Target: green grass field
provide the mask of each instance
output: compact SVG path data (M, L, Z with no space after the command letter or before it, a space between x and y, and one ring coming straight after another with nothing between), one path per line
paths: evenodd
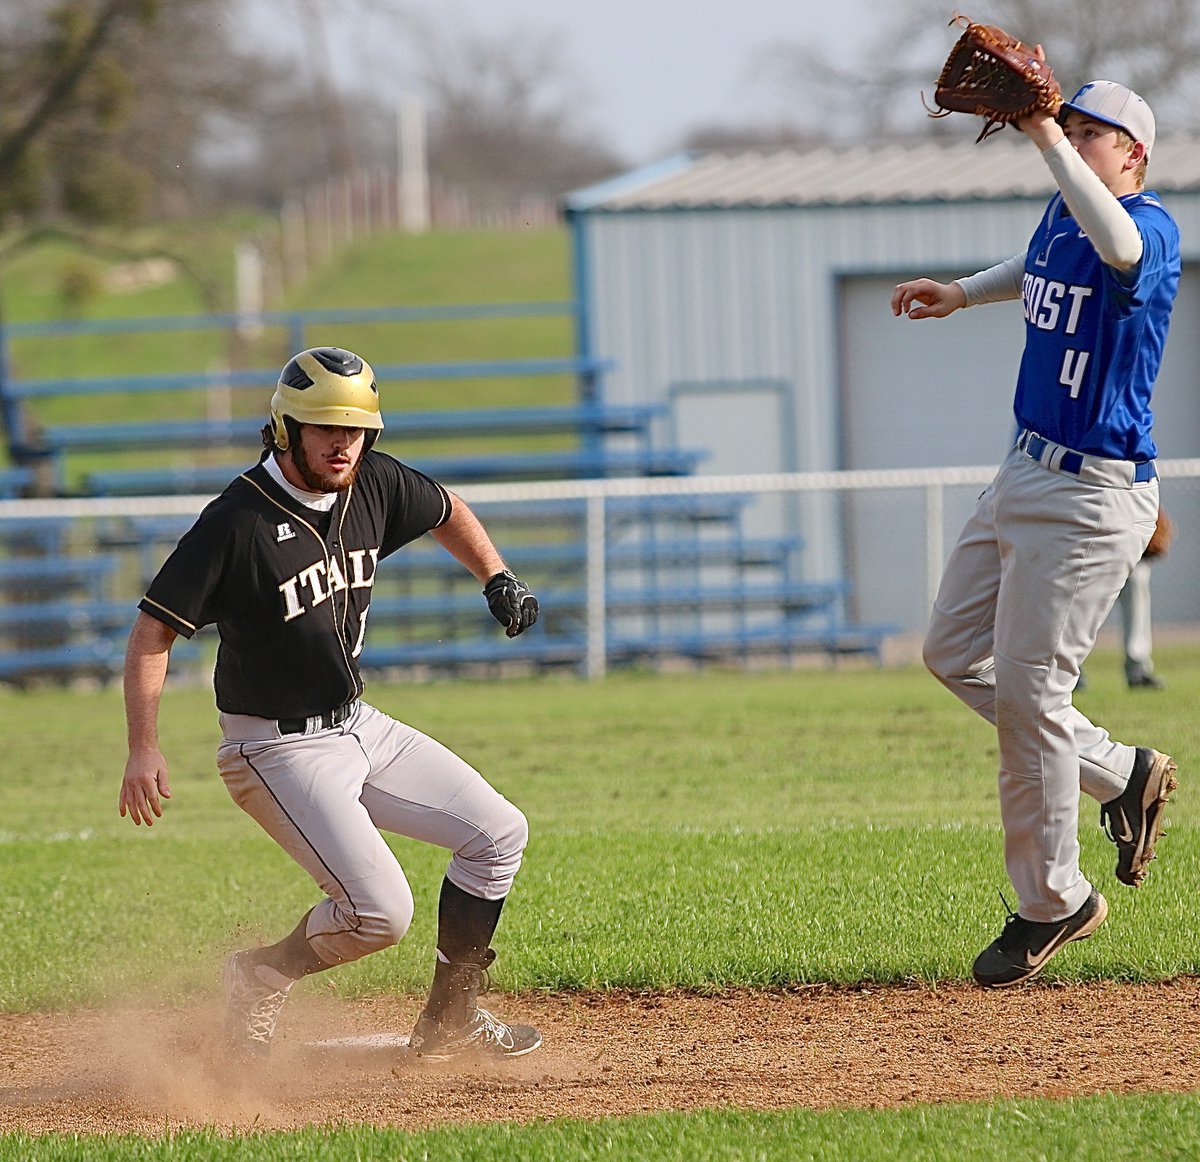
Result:
M783 673L619 674L594 687L573 679L371 686L371 701L442 739L480 768L530 816L532 843L497 940L504 989L648 988L966 979L973 956L1000 929L1004 876L991 733L921 671L850 668ZM164 820L150 832L118 819L115 802L125 756L119 692L0 692L0 722L9 757L0 792L0 886L9 907L0 958L0 1010L15 1012L107 1004L136 994L151 1003L205 996L230 945L280 936L315 898L309 882L229 801L215 772L216 721L209 690L170 689L163 704L162 733L176 792ZM157 1139L0 1135L0 1159L469 1159L490 1162L590 1159L1132 1159L1200 1156L1200 1098L1168 1095L766 1114L727 1111L406 1133L349 1125L275 1134L172 1133ZM1196 972L1200 837L1189 772L1197 770L1200 654L1162 647L1155 655L1171 686L1164 694L1129 695L1112 656L1094 661L1081 705L1121 738L1172 750L1184 776L1161 859L1142 892L1123 891L1112 881L1113 852L1088 801L1081 819L1084 870L1110 895L1111 922L1047 971L1050 979L1151 981ZM377 238L315 276L288 308L568 299L566 234L556 231ZM572 340L565 318L346 329L310 340L359 346L374 362L569 354ZM162 334L133 343L111 338L15 342L11 355L21 375L134 374L219 365L228 355L218 335ZM400 948L340 969L329 980L345 998L424 989L444 853L395 839L417 897L417 922ZM11 322L61 317L61 277L78 256L58 245L17 256L3 271L4 317ZM389 409L566 401L573 386L549 379L532 383L411 384ZM47 403L38 414L59 422L200 413L202 399L117 396ZM192 283L183 282L92 303L86 316L186 314L215 308ZM221 224L176 238L228 309L232 244L246 224ZM270 367L288 356L282 334L267 334L252 361ZM265 409L257 394L236 408Z
M531 844L497 940L505 989L645 988L967 979L972 957L999 929L1004 876L991 733L920 670L848 669L783 673L621 674L595 686L573 679L373 686L373 702L442 739L484 771L531 819ZM0 878L11 918L0 955L0 1008L11 1011L103 1004L132 993L153 1001L205 994L225 950L248 935L276 939L315 898L308 880L229 802L214 770L215 720L208 690L174 689L163 703L162 734L176 792L164 820L151 831L131 827L114 809L125 754L119 694L45 692L0 696L10 775L0 790ZM1200 1105L1193 1097L1106 1098L1056 1103L1031 1101L879 1112L685 1115L406 1134L363 1128L221 1140L205 1134L178 1134L161 1141L39 1139L0 1138L0 1157L77 1158L838 1158L1143 1157L1112 1144L1117 1128L1143 1121L1163 1157L1191 1157L1200 1146ZM1114 659L1094 659L1081 705L1122 739L1171 749L1184 774L1163 853L1145 890L1130 893L1112 881L1113 851L1088 800L1081 819L1084 869L1108 893L1113 919L1046 972L1062 980L1153 980L1196 972L1200 838L1188 778L1200 750L1193 708L1200 694L1200 655L1181 647L1158 651L1171 688L1160 694L1129 694ZM339 969L335 987L345 997L423 989L432 952L433 912L445 853L394 840L417 896L417 922L400 948Z
M531 1126L497 1126L408 1133L349 1127L231 1138L208 1132L179 1133L157 1143L131 1138L11 1138L3 1157L52 1162L106 1162L129 1159L198 1162L386 1160L390 1162L623 1162L676 1159L691 1162L859 1162L874 1158L911 1162L992 1162L1004 1158L1077 1162L1140 1162L1148 1157L1185 1160L1200 1154L1200 1098L1189 1095L1118 1099L1108 1096L1063 1102L1007 1101L978 1106L917 1106L882 1116L869 1111L763 1114L716 1111L688 1116L675 1114L586 1121L566 1120Z

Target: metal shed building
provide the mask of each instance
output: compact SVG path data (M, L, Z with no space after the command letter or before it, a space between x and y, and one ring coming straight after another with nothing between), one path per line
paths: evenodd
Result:
M1013 436L1012 393L1024 336L1021 306L1016 301L963 311L944 321L894 319L888 302L894 283L920 274L945 279L979 270L1024 249L1054 183L1035 150L1011 132L983 142L868 145L805 152L681 155L568 196L563 207L572 233L582 353L616 361L605 387L609 402L669 402L662 437L711 450L703 472L724 473L985 465L998 463ZM1164 137L1157 143L1148 176L1181 227L1185 268L1156 399L1156 435L1163 458L1200 457L1200 139ZM804 514L816 570L828 569L831 555L852 560L844 515L829 508ZM1178 620L1200 620L1190 576L1155 608ZM870 577L854 577L867 616L888 617L886 598L872 599ZM858 537L871 537L870 517L857 521Z

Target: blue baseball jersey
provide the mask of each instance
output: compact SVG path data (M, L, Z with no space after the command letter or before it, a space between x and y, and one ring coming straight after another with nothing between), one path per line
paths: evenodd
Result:
M1179 228L1153 192L1137 192L1119 199L1142 234L1143 254L1137 266L1125 273L1105 265L1067 208L1061 194L1053 196L1027 250L1023 288L1026 338L1013 409L1019 429L1030 429L1051 440L1085 453L1112 459L1145 461L1158 455L1152 436L1151 393L1158 373L1180 275Z

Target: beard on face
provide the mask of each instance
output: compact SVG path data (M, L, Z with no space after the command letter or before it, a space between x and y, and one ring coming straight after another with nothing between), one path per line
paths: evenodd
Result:
M294 466L309 491L326 493L344 491L354 483L363 458L361 454L346 473L336 475L328 472L323 472L313 467L309 461L302 440L296 440L291 447Z

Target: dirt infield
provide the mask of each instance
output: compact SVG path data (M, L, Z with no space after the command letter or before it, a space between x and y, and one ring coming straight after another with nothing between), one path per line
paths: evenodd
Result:
M1200 980L1189 978L1155 985L1030 986L1007 992L988 992L965 985L729 992L717 996L613 993L491 997L491 1006L505 1017L535 1022L545 1035L544 1049L498 1068L412 1064L401 1049L336 1043L409 1030L418 1004L411 998L345 1003L310 994L295 997L281 1019L275 1054L269 1064L234 1072L214 1053L215 1007L0 1015L0 1131L163 1134L178 1128L208 1126L229 1131L357 1122L416 1129L452 1122L587 1117L717 1107L753 1109L867 1107L1033 1095L1055 1097L1111 1091L1182 1091L1200 1088Z

